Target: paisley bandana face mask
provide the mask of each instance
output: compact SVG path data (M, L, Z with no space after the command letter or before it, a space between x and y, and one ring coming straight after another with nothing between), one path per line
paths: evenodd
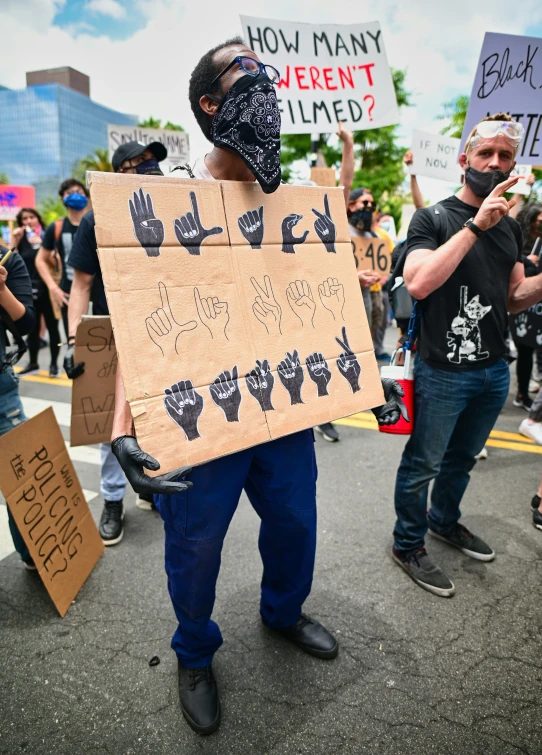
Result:
M264 72L256 76L245 75L234 84L224 97L213 119L211 130L211 137L215 146L226 148L237 153L255 177L266 194L274 192L281 183L280 149L280 133L281 119L274 85Z

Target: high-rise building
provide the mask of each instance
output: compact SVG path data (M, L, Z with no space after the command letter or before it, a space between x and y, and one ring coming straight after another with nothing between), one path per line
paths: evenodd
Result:
M71 175L78 161L98 148L107 148L107 124L137 125L137 117L102 106L89 98L90 82L87 76L68 67L28 73L26 90L12 90L0 86L0 171L7 174L12 184L35 186L38 201L49 195L56 195L60 182Z

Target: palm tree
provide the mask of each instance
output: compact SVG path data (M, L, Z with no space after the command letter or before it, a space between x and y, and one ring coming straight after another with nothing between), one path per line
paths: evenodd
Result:
M94 152L81 159L76 165L74 169L74 177L85 183L86 171L112 172L113 170L109 157L109 153L107 148L97 148Z
M470 99L468 95L460 95L450 101L442 105L443 112L436 116L437 120L447 120L448 124L441 129L441 133L456 138L461 138L463 131Z

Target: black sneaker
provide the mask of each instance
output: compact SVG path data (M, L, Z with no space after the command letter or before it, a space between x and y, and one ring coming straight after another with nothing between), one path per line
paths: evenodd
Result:
M122 540L123 534L123 521L124 517L123 500L118 501L104 501L104 506L99 525L99 533L105 546L109 546L117 544Z
M534 509L533 512L533 526L538 529L542 531L542 514L538 509Z
M450 597L454 595L455 591L455 586L447 577L438 566L433 563L426 552L424 547L410 551L400 551L394 547L392 550L392 558L421 587L441 597Z
M33 374L39 372L40 368L38 363L29 363L23 369L18 372L18 375L21 376Z
M58 378L59 376L59 370L58 366L54 365L51 365L49 371L49 378Z
M199 668L186 668L179 661L178 668L178 681L181 710L184 717L192 729L201 735L210 735L219 728L221 716L221 712L217 686L211 665Z
M538 509L542 500L541 497L536 494L532 497L531 504L531 509L534 511Z
M518 393L513 401L513 405L516 407L525 409L526 411L530 411L533 403L533 399L528 396L524 396Z
M154 498L153 494L140 493L136 502L136 506L141 509L150 511L152 510L156 510L156 507L154 503Z
M453 530L445 534L441 534L429 529L430 534L434 537L447 543L459 549L466 555L474 559L482 561L492 561L495 557L495 552L480 538L471 533L467 528L458 523Z
M37 568L33 560L34 559L29 558L29 559L23 561L24 568L30 571L35 571L38 569Z
M338 432L332 423L326 423L315 427L316 432L320 433L326 441L333 442L339 441L339 434Z

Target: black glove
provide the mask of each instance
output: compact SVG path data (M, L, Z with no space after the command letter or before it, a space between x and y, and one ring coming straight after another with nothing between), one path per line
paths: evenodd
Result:
M133 192L133 199L129 200L129 206L133 224L134 232L137 239L146 252L148 256L159 256L160 252L160 247L164 240L164 227L162 221L156 218L150 194L144 195L143 189L139 189L139 193Z
M294 350L293 354L287 353L285 359L281 361L277 367L277 371L280 379L283 385L290 395L291 405L304 403L301 397L301 390L304 380L304 375L302 366L301 366L297 350Z
M314 227L317 234L328 252L332 253L336 253L335 245L336 235L336 228L334 223L331 218L329 207L328 195L325 193L324 200L324 214L312 207L312 212L317 216L317 220L314 223Z
M175 482L176 478L182 478L191 471L192 467L182 467L168 473L153 478L146 475L143 470L144 468L154 471L160 469L160 464L152 457L141 450L134 436L124 435L114 439L111 444L111 449L132 487L137 494L175 494L185 491L192 486L192 482L183 480Z
M80 362L74 365L74 342L68 344L68 347L63 361L63 365L68 378L75 379L84 373L85 362Z
M238 225L241 232L246 241L250 244L252 249L260 249L263 241L264 232L263 215L264 209L261 205L259 210L248 211L238 218Z
M392 425L397 423L402 415L406 422L410 422L408 411L402 399L404 395L404 391L400 383L390 378L381 378L386 404L372 409L373 413L377 419L379 425Z
M304 243L309 232L307 229L301 237L295 237L293 231L294 228L303 216L295 213L292 213L283 219L281 228L282 232L282 251L288 253L295 253L294 245Z

